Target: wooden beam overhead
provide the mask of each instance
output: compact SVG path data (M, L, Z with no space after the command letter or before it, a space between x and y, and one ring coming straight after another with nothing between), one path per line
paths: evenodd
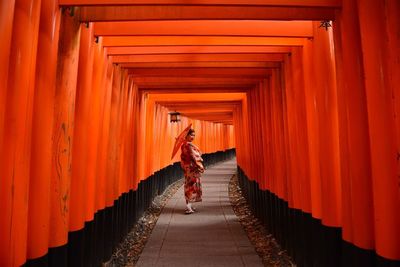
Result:
M78 14L80 21L87 22L116 21L144 21L167 20L335 20L335 8L317 7L269 6L246 6L246 9L239 5L235 6L201 5L197 6L183 5L122 5L118 6L83 6Z
M145 68L139 68L135 69L129 69L129 74L133 77L266 77L272 75L272 70L267 68L190 68L192 69L182 68L171 69L165 68L155 68L151 69Z
M201 87L220 87L227 86L232 87L232 85L248 87L258 84L261 79L247 78L223 78L185 77L136 77L132 80L140 87L151 88L157 87L158 88L163 88L167 86L171 86L175 88L178 86L185 87L191 86L200 88Z
M165 55L134 55L114 56L110 56L111 61L114 63L124 63L147 62L191 62L212 61L216 62L221 61L234 61L257 62L264 62L268 61L277 62L283 62L284 58L283 54L169 54Z
M218 45L227 46L298 46L302 46L307 38L301 38L293 37L295 38L273 37L229 37L225 36L221 37L213 36L214 37L206 36L156 36L158 37L150 36L123 36L118 37L112 36L114 37L102 37L102 45L108 47L139 46L220 46Z
M189 113L185 112L181 115L184 116L195 118L201 120L211 121L215 121L217 120L219 121L224 120L224 121L228 120L233 120L233 113L211 113L213 112L208 113L204 112L205 113Z
M192 102L186 101L174 102L170 100L168 102L162 101L156 101L156 103L161 105L171 110L180 112L182 116L184 116L196 119L221 123L232 124L233 122L233 113L236 108L241 105L241 101L200 101Z
M237 54L242 53L290 53L292 49L287 46L283 47L275 46L155 46L153 47L149 46L143 47L137 46L139 47L110 47L106 50L108 55L123 55L164 54L191 54L195 53L200 54L237 53Z
M208 91L206 89L218 87L219 88L231 88L235 87L240 88L250 88L254 87L257 83L243 82L239 83L231 82L212 82L203 81L203 83L201 84L195 82L179 83L154 83L142 84L138 85L140 90L146 91L149 90L157 89L172 90L182 92L186 89L186 91L190 91L192 88L198 90L204 88L204 91ZM199 91L203 93L203 90ZM196 90L195 93L199 93ZM243 91L239 90L241 92Z
M59 4L62 6L71 6L90 5L137 5L222 5L265 6L285 6L308 7L324 7L339 8L342 4L342 0L59 0Z
M209 62L162 62L157 63L151 62L129 63L118 64L124 68L151 68L149 69L156 68L215 68L213 67L222 68L281 68L281 62L236 62L230 61L226 62L213 62L207 61Z
M190 93L168 94L148 94L148 99L157 102L163 101L166 102L184 102L191 103L200 102L219 103L236 102L241 101L246 98L246 93L238 93Z
M231 86L217 87L216 86L212 87L188 86L184 86L180 88L178 87L174 87L170 86L170 88L158 88L156 87L152 88L140 87L139 90L146 93L155 94L153 93L161 94L182 93L221 93L242 92L246 92L252 88L252 86L248 87L242 86L233 87L231 84Z
M192 104L191 107L183 108L179 107L177 108L172 105L162 105L165 107L171 110L176 110L181 113L190 114L212 113L214 114L217 113L221 114L222 113L232 113L235 108L235 106L231 106L230 108L212 108L207 105L205 105L201 107L194 107Z
M228 112L222 112L206 111L200 112L196 110L192 110L194 111L185 111L181 113L183 117L184 116L190 116L201 117L205 119L207 118L209 119L213 118L224 119L232 119L233 117L233 113L232 111Z
M189 110L194 108L197 110L205 109L218 110L232 110L237 107L241 105L242 101L224 101L220 102L200 101L192 103L186 102L157 101L156 103L157 103L164 106L168 108L176 109L177 108L183 110Z
M106 22L98 22L94 23L94 35L99 36L189 36L249 36L284 37L313 37L312 21L238 21L232 20L220 21L216 20L190 21L180 20L182 21L152 21Z

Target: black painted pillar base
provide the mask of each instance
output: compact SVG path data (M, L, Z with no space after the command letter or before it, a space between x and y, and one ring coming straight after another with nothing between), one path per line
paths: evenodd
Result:
M238 181L243 193L255 215L262 221L268 231L275 237L278 242L288 253L291 256L298 266L323 267L400 267L400 261L389 260L376 255L375 251L367 250L359 248L341 239L341 228L324 226L320 220L314 218L309 214L297 209L289 208L287 202L268 190L260 190L258 184L254 181L250 181L242 170L238 165Z
M156 196L162 194L169 185L182 178L183 174L179 161L158 171L146 179L140 182L136 191L131 190L122 194L119 198L115 200L113 206L97 211L92 221L86 222L84 228L78 231L70 232L68 236L68 244L55 248L50 248L47 255L36 259L28 260L25 266L85 267L96 267L107 261L111 258L113 251L124 238L138 220L149 207ZM213 153L203 155L205 166L209 166L234 157L235 155L235 149L231 149L226 151L220 151Z

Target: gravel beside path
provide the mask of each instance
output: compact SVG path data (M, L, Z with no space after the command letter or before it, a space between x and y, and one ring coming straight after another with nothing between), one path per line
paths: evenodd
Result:
M264 266L275 266L279 267L296 266L288 255L286 251L282 249L271 234L270 235L260 221L253 214L246 200L243 195L238 183L237 175L233 175L229 185L229 193L230 199L233 209L245 231L249 239L255 248L256 252L262 259Z
M154 199L150 208L146 210L142 217L138 221L122 243L119 246L113 254L111 260L103 265L106 267L110 267L135 266L150 235L159 217L162 210L166 203L176 192L183 184L183 179L180 179L166 188L163 194L158 196Z

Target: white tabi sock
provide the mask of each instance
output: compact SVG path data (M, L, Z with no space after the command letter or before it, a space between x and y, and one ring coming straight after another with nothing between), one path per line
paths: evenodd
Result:
M188 210L192 210L191 203L187 203L187 208Z

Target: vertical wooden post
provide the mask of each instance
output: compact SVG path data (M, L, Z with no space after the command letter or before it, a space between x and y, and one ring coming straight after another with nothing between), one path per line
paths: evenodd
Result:
M367 105L371 155L371 165L373 185L373 196L375 224L375 243L377 254L389 259L400 259L400 227L400 216L399 179L397 175L397 167L399 159L397 148L396 135L396 126L394 118L394 110L392 100L392 91L390 87L389 77L390 73L388 69L389 63L389 58L388 31L385 31L385 3L381 1L361 0L357 0L360 25L365 79L365 84ZM371 17L376 18L371 21Z
M103 70L102 61L102 51L101 40L93 45L94 53L94 58L92 80L92 88L90 96L91 101L90 102L88 114L89 114L89 119L87 122L87 154L86 177L87 181L86 194L86 221L91 221L94 219L94 215L97 209L96 201L97 167L97 160L100 120L101 99L102 93L102 68Z
M291 159L292 163L291 168L291 184L293 191L294 208L301 209L307 212L311 212L310 198L309 163L307 122L306 117L306 108L304 88L304 77L302 63L302 52L301 48L294 48L291 54L288 58L285 63L289 65L290 70L286 68L286 72L292 77L285 76L292 81L290 82L286 88L288 111L289 137L291 138Z
M116 188L115 183L117 179L116 172L116 168L118 147L117 143L118 141L116 137L117 130L118 112L120 100L121 91L120 87L122 76L120 67L113 66L113 72L112 87L110 108L110 112L109 133L110 139L108 145L107 175L106 186L106 206L111 207L114 201L117 197L117 192Z
M0 153L0 175L2 182L0 189L0 265L7 266L19 266L25 262L27 249L27 232L29 185L29 174L31 142L33 99L35 82L35 72L41 1L25 0L17 0L15 4L15 11L13 25L6 93L6 98L4 110L4 117L3 142ZM7 12L11 12L13 8L9 6ZM4 79L4 68L1 75ZM1 84L5 85L2 79ZM11 21L7 19L7 24Z
M43 0L41 3L41 9L39 35L36 69L35 90L33 113L31 164L30 174L29 197L28 239L27 254L28 259L38 258L47 254L49 243L50 189L52 162L52 153L53 143L52 136L53 132L54 110L57 62L60 20L60 10L57 4L52 0Z
M99 117L98 128L97 153L96 158L96 168L95 177L96 181L95 202L96 202L95 207L96 212L104 208L105 204L105 184L103 168L105 162L103 161L104 159L103 149L107 149L107 142L108 131L104 131L106 120L106 115L105 115L108 99L107 99L109 90L106 85L107 73L108 65L106 51L101 44L100 55L100 62L101 70L99 73L100 77L99 84L95 87L100 91L99 100L98 119Z
M295 159L296 155L293 144L294 143L292 139L296 136L295 130L293 125L295 110L293 106L293 90L292 65L292 53L285 56L283 67L285 84L284 85L285 99L284 97L286 116L287 145L288 163L288 170L289 170L287 178L288 189L288 197L287 201L290 208L294 208L299 203L298 198L298 191L299 187L296 186L297 176L298 171L295 163Z
M316 103L317 88L314 83L313 79L315 74L313 66L313 40L305 40L303 47L303 58L305 90L306 111L307 115L308 139L308 146L310 162L310 171L311 209L313 217L318 219L322 219L322 209L321 204L322 204L320 168L319 132L318 107L315 103Z
M282 72L279 68L273 71L272 79L273 77L273 86L275 93L275 112L276 116L275 116L277 143L277 175L278 183L277 192L276 192L278 196L284 199L286 198L286 176L287 174L285 169L288 165L286 161L285 138L284 128L283 97L283 89L281 81L282 79ZM309 204L305 205L308 206Z
M322 198L322 223L327 226L341 227L341 189L338 132L338 118L336 84L336 78L334 56L330 41L331 35L331 29L326 30L319 27L318 23L314 22L313 59L314 73L313 84L316 88L316 92L314 101L317 107L319 124L319 151Z
M272 161L268 149L268 145L271 141L269 134L271 133L268 130L268 124L267 109L269 106L267 103L267 99L266 95L270 89L268 83L269 79L264 79L260 84L260 104L259 111L261 116L263 120L259 127L260 127L262 133L263 139L262 149L263 153L262 162L263 170L262 172L264 177L260 184L261 189L264 190L270 189L267 187L269 179L268 178L270 175L270 165Z
M387 0L385 7L385 27L388 38L387 42L388 48L388 55L389 87L392 92L392 96L394 107L394 113L396 125L396 133L397 151L400 151L400 50L399 52L400 44L400 1L394 0ZM400 162L398 159L397 166L397 174L400 178ZM399 192L400 195L400 189Z
M6 102L7 92L7 85L9 64L12 33L14 13L15 4L15 0L8 1L2 1L0 4L0 31L2 34L2 40L0 43L0 101L0 152L3 141L4 123L4 118Z
M365 89L363 78L363 65L360 34L356 1L344 1L342 11L337 14L337 20L334 24L336 62L338 74L338 102L341 169L343 212L342 235L343 239L365 249L374 249L373 224L372 182L370 164L370 150L368 128L368 118Z
M106 68L104 73L105 77L104 87L103 106L101 115L102 121L100 130L101 130L99 141L98 164L98 172L97 176L99 180L100 184L99 189L102 192L97 192L98 202L98 208L102 209L108 205L107 197L107 193L109 189L107 187L108 183L108 179L113 179L115 176L107 176L107 160L109 156L107 152L110 141L113 137L110 138L110 117L112 88L113 74L113 67L111 62L107 62L106 58L104 63Z
M80 38L80 24L68 11L64 11L62 15L60 34L60 41L58 59L56 89L54 107L53 146L53 153L51 191L50 236L49 243L50 247L58 247L66 244L68 235L69 223L69 212L70 190L72 155L73 132L77 78ZM63 262L61 258L56 261Z
M86 196L85 189L87 185L86 177L87 165L87 142L90 137L87 133L87 124L90 119L89 114L89 108L91 101L93 62L93 57L94 53L93 46L94 41L93 36L93 24L85 25L81 23L81 34L79 56L79 61L77 82L76 99L75 104L74 139L72 151L73 155L72 160L71 189L70 202L70 216L69 231L76 231L84 228L85 218Z

